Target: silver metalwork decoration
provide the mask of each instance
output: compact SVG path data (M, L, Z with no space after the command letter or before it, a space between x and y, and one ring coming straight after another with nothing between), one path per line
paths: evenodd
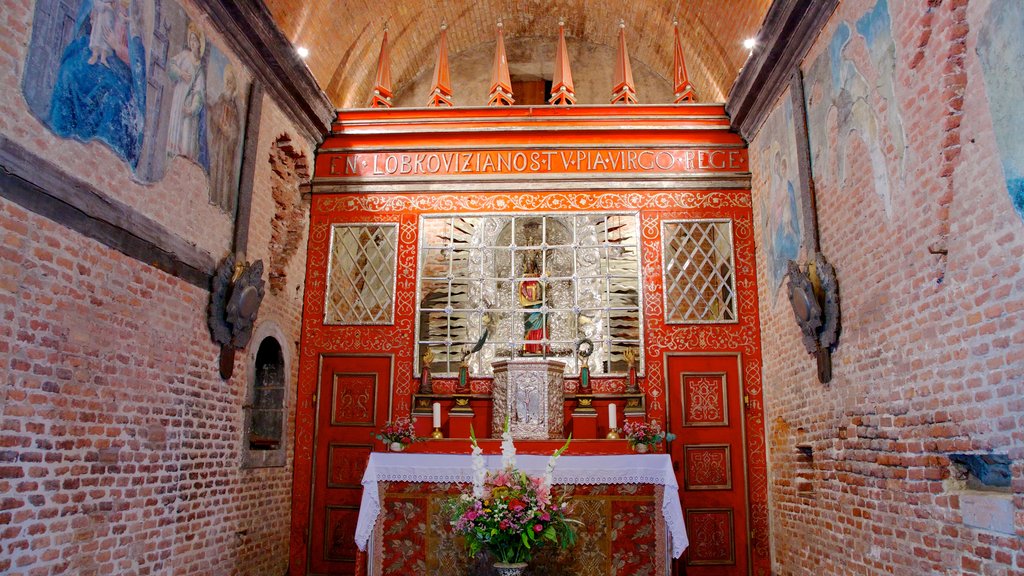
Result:
M664 290L666 323L720 323L737 321L735 277L731 220L684 220L664 222L663 235Z
M472 375L490 376L492 362L526 355L566 360L568 374L575 374L580 369L574 343L584 337L594 341L594 375L624 374L627 368L622 353L627 348L641 346L642 334L638 223L636 213L531 214L421 216L420 261L418 284L417 357L429 349L435 353L432 374L450 376L457 373L463 347L476 341L488 318L490 325L486 345L468 361ZM522 289L527 283L539 284L540 304L524 305ZM538 314L542 315L543 337L525 329L528 317L536 327Z
M398 224L336 224L332 228L327 294L325 300L325 324L377 325L393 323L396 274L398 230Z
M491 432L502 430L507 419L513 438L532 439L543 439L562 438L564 434L564 402L563 381L564 363L550 359L519 358L512 360L495 362L493 366L494 382L492 390L493 406Z

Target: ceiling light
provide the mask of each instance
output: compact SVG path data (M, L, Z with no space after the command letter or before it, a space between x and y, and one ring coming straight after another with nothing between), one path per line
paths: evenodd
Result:
M296 48L296 51L300 58L304 59L308 57L309 53L309 52L308 48L301 46L300 46Z
M743 41L743 47L748 50L753 50L757 43L756 38L749 38Z

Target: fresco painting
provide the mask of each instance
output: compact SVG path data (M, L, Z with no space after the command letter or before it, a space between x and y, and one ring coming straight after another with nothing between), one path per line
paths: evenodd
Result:
M246 99L252 81L230 62L223 52L209 41L201 27L178 4L170 0L39 0L36 5L31 43L24 68L35 72L24 75L22 90L30 110L59 137L102 142L124 160L140 183L160 181L172 163L184 158L200 166L209 177L211 201L233 216L236 200L246 116Z
M794 110L790 94L787 90L781 98L781 103L768 117L762 127L755 142L751 157L758 160L757 174L765 175L765 180L761 184L760 209L762 229L762 241L767 259L767 274L771 296L773 303L785 278L788 260L799 260L803 231L801 197L799 190L796 132L794 124Z
M891 19L886 0L880 0L854 23L842 21L836 28L828 46L810 65L805 74L805 92L813 173L816 182L842 184L851 173L846 163L851 142L856 138L866 147L871 166L874 189L888 218L893 216L893 195L904 189L905 175L906 137L894 86L896 50L891 31ZM828 135L834 132L838 136L831 143Z
M1012 206L1019 216L1024 220L1024 141L1021 137L1024 132L1024 105L1021 100L1024 90L1024 77L1021 73L1021 63L1024 59L1024 2L992 2L983 16L976 50L982 65L985 86L1003 172Z

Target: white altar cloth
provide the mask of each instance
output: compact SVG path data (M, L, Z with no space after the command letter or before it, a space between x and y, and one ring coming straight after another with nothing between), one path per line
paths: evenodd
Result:
M669 454L648 454L641 455L562 456L558 459L553 478L553 484L651 484L664 486L662 512L672 544L672 556L677 559L688 545L676 479ZM381 509L377 482L388 481L447 483L472 483L471 455L382 453L371 453L362 481L363 491L354 540L361 551L365 551ZM517 454L515 467L533 476L543 475L549 456ZM488 470L501 469L501 455L485 455Z

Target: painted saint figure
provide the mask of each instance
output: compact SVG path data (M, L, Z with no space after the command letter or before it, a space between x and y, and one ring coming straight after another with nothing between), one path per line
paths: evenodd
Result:
M228 65L224 72L224 89L216 101L210 104L209 112L210 152L210 201L230 213L234 211L237 183L236 158L241 132L241 111L237 101L237 82L232 68Z
M547 317L541 310L544 302L544 284L538 279L539 275L538 265L535 256L525 261L524 280L520 281L519 292L520 307L532 310L524 314L524 323L523 336L526 341L523 346L523 355L534 355L545 354L549 348L542 342L547 336Z
M200 115L205 102L205 76L203 66L203 57L205 50L205 37L195 24L189 22L187 34L187 47L169 61L168 75L174 83L169 123L168 144L168 157L180 155L195 161L199 160L199 137Z

